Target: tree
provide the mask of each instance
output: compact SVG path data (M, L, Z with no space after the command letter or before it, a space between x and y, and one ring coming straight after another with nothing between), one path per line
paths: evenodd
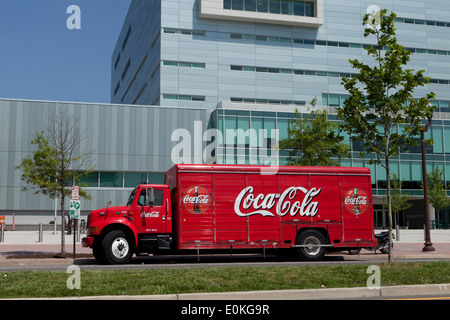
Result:
M327 120L328 114L326 110L316 110L302 118L300 113L296 109L296 117L290 121L290 126L288 130L288 138L284 139L280 142L280 149L289 151L289 156L288 161L289 165L312 166L338 166L339 162L332 159L334 157L336 158L349 157L349 145L343 142L344 138L339 135L339 124ZM310 103L314 109L316 103L316 98Z
M409 202L412 198L411 196L402 194L401 186L402 186L404 180L398 179L397 175L393 173L391 181L391 206L393 214L395 215L397 224L398 224L398 213L403 210L410 208L413 204ZM387 201L382 204L387 208Z
M15 168L22 171L22 180L29 185L33 185L35 189L35 194L43 194L53 198L60 197L60 205L62 222L61 243L61 253L65 254L65 216L64 212L65 198L71 196L71 185L78 182L83 177L90 173L93 169L86 169L86 162L91 153L87 152L83 153L79 151L82 143L85 138L84 134L80 133L74 125L75 121L71 119L68 115L61 111L51 116L50 125L45 132L36 133L36 137L31 142L32 145L36 145L37 149L30 155L22 160L20 165ZM91 199L81 184L79 192L81 197ZM23 187L24 192L30 188Z
M439 210L446 207L450 206L450 197L448 197L445 187L443 176L443 171L436 167L428 174L427 173L428 191L429 201L432 205L435 210L435 219L437 223L439 219ZM436 222L436 226L438 225Z
M352 77L344 77L341 82L350 95L342 107L337 110L338 118L342 120L341 128L349 133L353 141L363 141L365 150L360 153L361 157L366 153L373 153L377 156L369 163L375 163L385 168L387 180L387 193L390 249L389 254L389 262L393 262L392 251L392 217L390 171L389 160L402 152L407 150L410 145L417 145L416 138L424 127L422 120L433 114L434 107L430 106L430 100L436 96L432 92L419 99L413 97L414 90L430 82L430 79L424 76L424 71L414 71L405 67L410 60L411 52L397 42L394 24L396 14L392 12L388 15L386 10L382 10L376 17L365 15L363 19L363 25L365 25L364 37L375 36L377 41L376 45L366 46L365 51L375 60L372 65L364 64L357 60L348 60L353 68L360 71Z

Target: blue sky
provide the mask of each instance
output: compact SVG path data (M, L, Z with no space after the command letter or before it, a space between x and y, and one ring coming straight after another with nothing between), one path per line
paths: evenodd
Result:
M111 56L128 10L131 0L0 0L0 98L110 103ZM71 14L65 13L70 5L77 5L81 11L81 30L68 30L66 23Z

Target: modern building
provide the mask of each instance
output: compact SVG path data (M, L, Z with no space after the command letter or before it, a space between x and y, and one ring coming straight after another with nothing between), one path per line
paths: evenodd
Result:
M89 144L95 151L93 157L96 168L88 183L93 199L84 209L102 207L111 197L114 203L124 203L131 186L140 180L161 181L162 173L178 161L253 164L276 160L279 164L286 164L287 154L283 151L275 152L270 146L278 139L286 138L289 122L297 109L303 114L311 112L310 102L317 97L317 107L329 110L331 121L337 121L336 112L348 95L341 83L341 78L355 72L348 63L349 58L370 62L364 48L376 41L372 38L364 38L363 16L384 7L397 14L396 26L398 41L413 52L409 68L423 70L431 79L431 84L417 90L415 94L420 97L431 91L436 93L434 121L426 136L434 138L434 146L427 146L427 168L437 167L444 170L446 185L450 184L450 10L450 4L436 0L413 0L409 1L381 0L372 1L358 0L133 0L111 58L111 105L0 100L0 110L3 122L0 149L1 166L9 168L8 174L0 177L0 213L16 210L46 214L53 209L53 202L27 192L23 203L19 191L21 186L20 173L12 170L19 160L31 151L29 144L33 133L41 128L28 125L30 133L22 133L20 125L30 112L37 114L60 107L82 115L84 130L93 130L95 139ZM404 191L414 196L414 206L400 215L399 222L402 227L421 228L424 223L420 148L414 147L393 160L391 170L404 180ZM366 166L371 168L375 205L375 220L377 227L386 226L386 215L382 205L382 198L386 191L386 175L382 168L367 164L368 158L362 159L357 156L362 147L343 134L352 147L352 158L340 161L342 166ZM182 153L177 148L184 133L191 142ZM449 224L449 210L445 209L434 219ZM212 140L219 142L212 151L207 147ZM35 211L36 200L41 204Z
M436 100L432 103L437 107L428 136L434 138L434 146L427 146L427 170L437 167L445 171L446 184L450 182L450 50L450 5L436 0L418 0L403 2L392 0L367 1L315 0L306 1L288 0L166 0L155 1L133 0L112 57L111 101L115 103L144 104L155 106L204 107L210 117L210 126L217 128L222 134L215 160L219 163L261 163L260 154L270 154L263 139L244 134L249 130L267 129L267 139L274 138L270 129L278 129L280 140L286 137L290 118L294 116L295 109L308 114L310 101L317 97L317 107L326 109L331 113L330 120L337 121L336 112L348 95L341 83L341 78L355 72L347 60L354 59L370 62L364 47L376 43L374 38L365 38L362 17L384 8L397 14L396 25L399 42L412 51L413 55L408 67L417 70L423 70L431 79L431 84L416 90L415 94L420 97L431 91L436 92ZM404 191L415 196L414 209L400 215L401 226L419 227L423 225L423 208L421 184L421 147L414 147L393 160L391 171L404 180ZM357 157L362 145L352 142L352 159L340 161L342 166L369 166L372 170L374 194L377 195L376 218L378 225L386 225L384 210L381 204L386 187L386 175L383 168L367 164L367 159ZM444 209L437 219L449 223L449 213ZM279 152L279 164L285 164L287 156L286 152ZM231 145L234 152L231 157L226 155ZM229 135L226 130L238 133Z
M113 206L125 204L131 191L138 183L164 183L164 172L173 166L172 153L181 139L172 139L173 131L194 132L196 124L208 123L206 109L199 108L156 107L89 103L40 101L0 99L0 165L1 169L0 180L0 215L6 216L6 224L11 226L13 212L16 224L33 224L42 223L47 224L54 219L55 201L43 195L35 194L36 189L25 184L21 179L22 172L14 168L25 158L35 150L36 146L30 144L36 133L44 131L48 128L53 114L61 112L69 115L78 131L85 134L79 148L81 152L86 151L93 154L87 158L86 169L93 168L93 172L83 179L92 200L81 199L82 220L91 211L106 206L110 200ZM28 187L29 191L22 191L23 187ZM60 224L59 213L56 222ZM68 199L66 199L66 209L68 209ZM192 161L198 161L193 155ZM59 212L59 199L57 207Z

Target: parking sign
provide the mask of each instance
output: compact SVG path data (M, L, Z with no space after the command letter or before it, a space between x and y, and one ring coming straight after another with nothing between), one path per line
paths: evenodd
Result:
M72 200L79 200L79 186L72 186Z
M80 211L81 205L79 200L71 200L70 203L70 219L79 219L80 217Z

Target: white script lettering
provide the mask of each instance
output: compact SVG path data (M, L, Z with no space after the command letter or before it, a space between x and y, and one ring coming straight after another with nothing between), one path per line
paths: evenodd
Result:
M311 201L322 191L319 189L313 188L309 190L302 187L291 187L287 189L281 194L270 193L266 195L262 194L254 195L254 188L250 186L243 189L236 198L234 208L237 215L243 217L259 214L263 216L275 216L269 210L273 208L278 200L276 212L279 216L283 216L289 213L292 217L298 214L301 216L309 216L314 217L318 212L318 202ZM296 197L299 190L305 195L302 201L293 201ZM241 211L241 205L244 210L249 210L252 206L255 211L246 213Z
M196 204L194 203L203 204L207 204L209 201L209 195L204 195L192 196L186 195L183 200L184 203L187 204Z
M361 196L357 197L353 197L347 196L345 199L345 204L351 204L353 205L360 204L364 205L367 204L367 197Z

